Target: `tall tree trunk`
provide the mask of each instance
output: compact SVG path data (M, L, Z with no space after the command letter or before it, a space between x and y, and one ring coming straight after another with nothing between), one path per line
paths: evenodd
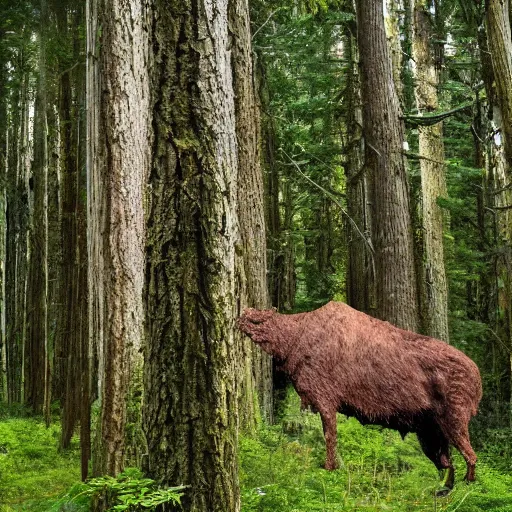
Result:
M347 210L351 221L346 223L347 227L348 254L347 277L347 301L352 307L367 313L371 313L374 305L374 261L371 249L371 214L369 206L369 194L366 170L363 166L364 148L362 130L363 122L361 104L361 88L358 65L359 58L356 37L358 25L354 22L346 25L344 36L346 58L349 64L347 68L346 84L345 137L346 141L344 149L346 161L345 168L347 184ZM354 11L353 2L349 0L344 7L349 12Z
M508 0L489 0L485 20L487 40L479 39L482 64L482 70L489 106L489 116L491 120L487 164L487 173L492 202L491 207L495 212L495 242L498 247L494 263L496 286L496 300L498 313L496 319L496 330L501 339L506 341L509 351L506 371L509 381L509 387L500 395L509 399L508 422L512 425L512 309L511 305L512 295L512 255L510 247L512 236L511 228L512 224L510 205L512 204L511 181L512 155L512 47Z
M231 0L229 8L229 21L233 42L232 59L238 152L238 216L242 243L238 256L238 268L240 283L238 316L248 306L262 309L270 307L267 279L266 233L261 152L261 128L259 104L254 81L248 0ZM251 394L257 389L261 413L267 420L272 421L272 359L246 337L240 334L241 359L247 366L245 373L249 378L241 382L242 388L240 408L240 422L243 428L252 428L255 423L254 399Z
M7 176L8 149L7 128L7 90L6 83L7 79L6 72L6 63L0 53L0 176L2 176L2 182L0 186L0 402L7 402L7 387L6 342L5 317L6 299L6 289L5 285L6 269L6 198ZM1 28L0 30L0 41L5 35Z
M150 183L151 197L148 214L146 291L146 340L144 420L149 452L148 473L163 483L183 483L191 485L183 502L185 511L239 511L237 447L238 407L237 382L243 369L238 363L233 321L237 313L236 248L241 242L238 227L238 154L231 54L229 50L228 1L176 0L169 2L156 0L153 19L154 74L153 78L155 139Z
M294 202L294 195L293 180L290 169L286 169L283 175L281 183L281 192L283 202L282 225L279 260L277 266L277 271L280 275L279 279L278 298L278 308L280 311L291 312L295 305L295 300L297 285L297 277L295 267L295 246L293 238L293 230L294 228L293 219L295 207Z
M103 165L103 155L99 153L100 92L99 54L100 50L99 39L98 14L99 7L98 0L87 0L86 10L87 42L86 83L87 138L86 155L87 181L87 231L88 295L89 345L91 400L101 396L104 371L103 359L99 354L103 354L105 317L104 302L104 287L103 280L105 274L103 256L103 235L105 228L105 204L104 183L102 177Z
M9 141L7 183L6 280L13 284L6 288L6 316L8 320L6 332L6 360L8 403L21 403L24 398L23 384L26 317L27 249L27 230L29 215L29 193L28 186L29 156L28 117L30 108L29 97L29 85L31 78L26 56L27 52L25 47L21 47L13 64L14 83L10 95L9 129L8 140ZM28 38L27 29L23 33L23 41Z
M99 14L101 30L100 72L102 79L102 92L99 116L100 130L99 149L103 166L92 166L92 182L102 180L104 216L104 231L98 234L94 219L91 228L91 236L102 236L102 278L104 312L103 325L103 349L99 356L104 362L101 387L101 416L97 429L98 444L93 458L95 474L118 474L124 467L125 447L126 406L133 380L142 364L140 352L143 334L142 292L144 279L144 242L143 187L147 174L150 142L149 135L149 94L147 16L145 3L138 0L103 0Z
M390 54L393 77L397 94L402 104L403 102L403 84L401 78L403 66L403 57L401 43L401 18L405 13L403 1L399 0L385 0L386 6L385 26Z
M487 4L486 19L486 28L489 50L491 55L497 91L497 96L500 108L502 120L501 129L504 141L504 148L508 166L508 174L512 168L512 38L510 22L509 4L509 0L489 0Z
M423 330L426 334L445 341L449 341L448 318L448 289L445 269L443 236L446 222L446 215L437 203L438 198L447 197L446 179L444 158L443 127L441 122L431 126L419 126L419 146L421 175L423 244L422 265L422 318L424 323ZM431 26L430 13L427 0L415 0L414 15L413 57L416 64L416 85L415 90L417 106L419 114L433 112L439 108L437 89L439 80L430 41L434 36Z
M47 186L48 174L47 128L46 75L46 39L47 9L46 0L41 0L41 16L38 69L39 73L34 112L34 148L32 172L33 194L33 213L30 231L29 274L27 299L27 347L25 353L25 377L26 401L36 413L42 413L46 395L49 391L47 376L48 353L47 320L48 264L47 256L48 250Z
M79 166L77 176L77 187L79 191L77 201L77 231L78 271L77 275L78 313L79 320L77 326L79 334L78 346L80 365L78 379L80 383L80 438L81 460L81 473L83 482L87 479L89 470L89 463L91 456L91 370L92 364L90 355L91 347L89 342L88 287L87 204L87 172L83 166ZM86 101L86 70L82 67L77 79L76 100L79 112L77 126L77 158L79 162L86 162L88 147L86 136L87 130ZM75 26L81 26L86 18L85 13L86 5L75 11ZM78 46L77 40L74 45Z
M86 240L82 240L86 247L87 268L81 268L83 282L87 284L87 292L86 303L83 307L87 313L87 334L82 343L82 395L83 405L81 423L81 457L82 479L87 479L89 463L92 454L91 425L91 403L100 395L103 364L99 357L103 350L104 311L103 306L103 281L104 269L102 256L103 242L101 234L104 228L104 201L103 184L100 173L102 168L99 152L99 94L100 86L99 75L98 10L98 0L86 0L86 75L85 79L86 135L85 157L87 172L86 178L87 198L82 225L86 225L87 235Z
M403 328L418 330L417 290L413 250L413 241L405 160L403 153L404 125L400 117L400 108L394 84L385 31L382 1L361 0L357 3L358 43L360 53L365 147L365 164L371 183L371 197L376 270L376 316Z
M6 197L7 201L6 222L6 266L5 275L11 286L6 287L5 302L6 316L9 320L6 329L5 349L6 355L6 361L7 399L8 403L21 402L21 374L22 370L21 351L21 327L18 322L19 316L17 305L18 283L19 279L17 261L22 227L19 221L21 217L22 203L20 191L18 184L19 166L18 166L21 130L22 107L21 100L21 83L19 88L13 89L10 96L11 107L9 116L10 122L8 139L9 147L6 179L7 183Z
M85 290L80 291L79 278L79 265L80 251L78 245L77 215L79 196L79 164L78 151L79 117L78 97L81 85L71 72L72 62L79 59L79 48L75 48L71 59L62 58L59 63L60 89L59 106L60 124L61 198L61 247L60 298L61 310L57 342L57 355L59 383L57 387L60 391L62 403L62 427L61 446L65 448L69 447L75 427L80 419L81 409L81 373L80 342L81 332L80 299ZM69 20L67 7L64 3L58 7L56 15L59 34L63 43L70 47L73 40L77 38L77 33L69 33L69 25L78 27L82 19L80 7L75 7L78 15Z

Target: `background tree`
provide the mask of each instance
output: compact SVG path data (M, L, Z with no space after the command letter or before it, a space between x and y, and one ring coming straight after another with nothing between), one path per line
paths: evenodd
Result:
M27 343L25 351L25 392L26 400L36 413L42 413L45 402L45 394L49 391L47 366L48 346L47 317L48 263L47 259L48 239L47 197L48 191L47 107L46 60L46 30L48 23L48 14L46 0L42 0L40 5L41 11L39 37L38 74L36 95L34 107L34 150L30 178L31 200L34 202L29 234L29 267L27 297Z
M26 339L26 306L27 262L29 203L29 133L28 116L30 105L30 84L36 48L32 38L35 28L35 20L30 6L25 4L18 11L13 4L7 4L4 22L10 36L4 43L8 41L10 70L9 75L10 84L8 113L6 192L6 233L5 293L6 339L5 343L7 382L7 395L8 403L21 403L25 396L23 390L23 356ZM17 36L11 33L16 26Z
M367 169L364 165L364 141L362 135L363 123L361 97L361 87L359 69L359 54L357 46L357 26L354 7L350 1L343 5L347 12L353 13L353 20L345 24L343 44L345 49L346 67L346 85L344 91L342 117L345 127L343 152L345 156L344 168L346 177L347 197L347 209L348 215L352 221L346 222L348 251L346 292L347 302L353 307L364 312L371 313L375 307L375 264L373 247L371 243L371 213L369 195L369 184Z
M363 103L363 130L365 141L365 164L370 180L372 211L372 240L375 250L376 294L376 315L404 328L418 330L417 288L414 263L413 242L409 194L403 150L405 135L398 97L395 89L385 31L382 1L372 2L364 0L357 4L357 26L366 28L358 31L358 43L360 54L362 99Z
M267 283L266 232L261 147L261 133L260 110L255 83L249 14L248 0L231 0L229 7L229 15L230 29L233 40L233 55L232 60L238 154L238 190L237 201L241 243L237 253L239 281L238 302L240 310L235 315L240 316L244 308L248 306L264 309L270 307L269 292ZM241 350L240 359L247 367L244 373L248 378L242 382L240 413L242 426L253 427L259 412L254 410L253 404L259 403L250 396L257 389L260 408L263 415L268 421L272 421L272 365L271 358L243 336L239 335L239 343Z
M82 380L80 370L82 358L80 346L81 330L80 297L79 269L81 252L78 243L78 211L80 188L80 167L84 163L78 150L84 141L79 141L81 110L81 98L85 86L82 59L83 49L78 45L82 40L79 32L84 20L84 8L72 2L60 2L54 5L57 33L57 37L61 50L58 54L59 84L58 116L59 120L59 191L58 196L60 213L58 230L60 234L59 246L60 266L59 276L61 284L58 289L58 301L60 305L57 318L58 326L55 339L55 355L54 388L56 395L62 402L62 447L68 448L76 425L80 419L82 397L80 384Z
M429 126L419 126L419 162L421 174L422 235L423 245L421 259L422 263L421 290L421 309L424 332L438 339L449 341L448 316L448 288L445 270L444 249L444 233L447 215L438 203L438 198L446 198L447 194L445 171L445 158L442 121ZM435 25L430 1L416 0L414 4L412 57L415 63L415 90L417 109L420 114L434 112L439 109L438 91L439 83L439 60L437 65L432 42L437 37L433 29Z
M509 2L506 0L490 0L486 6L486 29L488 42L488 46L492 61L497 91L497 95L501 112L502 120L501 130L503 135L506 158L509 168L512 166L512 43L510 21L510 13Z

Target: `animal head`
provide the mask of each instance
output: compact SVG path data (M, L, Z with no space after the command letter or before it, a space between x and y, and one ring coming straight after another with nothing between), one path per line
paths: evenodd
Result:
M275 339L276 331L273 320L277 314L275 308L267 310L259 310L251 308L246 308L243 312L242 316L237 320L238 328L254 342L261 346L263 350L272 355L276 355Z

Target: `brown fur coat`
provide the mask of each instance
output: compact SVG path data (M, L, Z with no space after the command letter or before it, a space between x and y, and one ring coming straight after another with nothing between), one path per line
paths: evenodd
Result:
M482 391L479 370L472 360L460 351L444 342L403 330L369 316L339 302L331 302L317 310L306 313L283 315L271 310L262 311L247 309L239 320L239 328L266 351L275 357L289 376L304 405L308 405L321 414L327 446L326 468L335 469L336 411L355 417L363 423L379 424L399 431L404 435L408 432L416 432L426 455L440 468L449 468L452 476L446 485L453 485L453 471L448 448L449 444L456 446L464 456L468 465L467 480L473 480L476 457L469 443L468 426L470 418L476 414Z

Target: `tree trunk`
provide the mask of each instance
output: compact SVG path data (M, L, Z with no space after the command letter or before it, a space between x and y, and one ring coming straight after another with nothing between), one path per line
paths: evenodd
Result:
M501 131L503 138L504 148L509 170L512 169L512 38L509 11L509 0L489 0L487 4L486 21L486 28L489 50L491 55L497 91L497 96L500 108L502 120Z
M5 352L7 399L8 403L21 402L21 372L22 366L20 344L20 327L18 323L17 296L18 285L17 258L21 228L19 221L21 205L20 191L17 186L18 182L18 167L19 145L22 111L20 85L19 89L12 89L11 94L10 125L8 135L9 146L6 181L7 181L6 194L7 205L6 212L6 263L5 278L12 285L6 287L5 300L5 314L9 321L6 327Z
M254 81L248 0L231 0L229 8L230 31L233 38L232 66L233 70L237 141L238 145L238 216L242 244L238 260L240 287L238 295L240 309L237 313L238 317L247 306L263 309L270 307L267 279L266 232L261 154L261 132L260 111ZM249 377L242 385L241 401L239 410L241 426L250 429L255 423L254 399L251 394L257 390L261 414L268 421L272 421L272 358L240 333L241 360L247 365L245 373Z
M78 317L77 328L79 333L78 346L80 364L78 380L80 384L80 405L79 409L81 462L81 473L83 482L87 479L89 470L89 463L91 456L91 359L90 355L91 347L89 342L88 287L88 262L87 229L87 174L83 171L77 173L77 187L79 191L77 202L77 236L78 264L77 286L78 302ZM77 124L77 134L76 139L78 144L77 153L79 161L86 162L88 145L85 135L87 131L87 117L80 114ZM82 69L77 79L77 104L79 112L86 112L86 71ZM80 26L85 18L85 9L76 9L75 14L75 25Z
M104 303L104 289L103 280L105 274L103 256L103 234L105 230L105 204L104 183L102 177L103 165L103 155L99 153L100 92L99 53L98 0L87 0L86 10L87 40L86 96L87 124L87 139L86 156L87 178L87 248L88 270L88 308L89 330L90 385L91 399L101 397L104 371L103 357L104 335L105 316Z
M376 1L362 0L357 3L358 43L360 53L365 147L365 162L371 183L371 197L376 270L376 316L403 328L418 330L417 290L413 251L413 241L405 160L403 153L404 127L394 83L385 32L382 0Z
M0 189L0 284L0 402L7 403L7 388L6 341L5 319L6 295L5 279L6 275L6 186L8 156L7 121L7 88L6 63L0 53L0 175L4 177ZM4 32L0 28L0 41L5 36Z
M100 212L90 212L99 218L91 220L90 236L101 236L102 253L97 256L102 259L101 290L92 288L91 293L104 292L101 299L92 299L98 304L103 304L104 309L91 313L103 315L103 346L98 358L103 360L101 391L101 415L97 430L98 445L93 458L95 474L117 475L124 468L127 403L131 385L142 363L140 352L143 334L142 294L144 270L144 241L143 188L147 173L150 142L149 135L149 96L147 18L145 4L136 0L103 0L99 14L101 30L100 74L102 78L99 120L99 145L101 167L93 164L91 181L94 185L101 180ZM92 205L97 197L91 197Z
M183 502L185 511L231 512L239 510L237 443L238 411L237 384L243 371L238 362L234 320L239 308L237 304L236 247L241 250L242 244L238 230L238 156L235 103L232 79L232 64L229 44L227 0L208 1L192 0L166 2L156 0L153 21L154 74L153 78L155 139L150 183L151 197L148 214L146 293L146 343L144 422L149 451L148 469L149 475L166 484L184 483L191 485Z
M369 194L366 170L363 166L364 148L362 132L361 88L358 65L359 58L356 39L357 27L355 22L345 26L344 37L346 56L348 63L346 81L346 109L344 113L346 143L344 149L346 161L345 167L347 194L347 211L351 221L346 223L348 250L347 281L347 303L356 309L371 314L374 306L374 261L371 249L371 214L369 206ZM349 12L354 10L352 1L348 1L344 7Z
M423 331L428 335L449 342L448 320L448 290L445 270L443 234L446 222L446 215L437 203L438 198L447 197L447 193L444 156L443 127L441 122L431 126L419 126L419 146L422 192L422 225L423 229L422 280L422 307ZM416 85L415 90L417 107L420 114L434 112L439 106L437 91L439 79L430 42L434 36L431 27L430 14L425 0L415 0L414 12L413 58L416 64Z
M27 345L25 353L25 378L26 400L36 414L42 414L48 389L47 372L48 353L47 318L48 266L47 255L48 245L47 188L48 172L47 129L46 74L46 37L47 11L46 0L41 0L41 21L38 69L39 73L34 112L34 150L31 180L33 184L33 214L30 232L29 270L27 301Z
M392 73L396 91L401 103L403 103L403 85L402 81L403 57L401 43L401 18L405 13L404 7L400 0L386 0L386 7L385 26L391 60Z
M495 243L498 248L494 262L494 274L496 282L496 303L498 311L495 328L499 337L507 343L509 351L507 368L497 370L506 372L509 382L508 389L498 390L497 394L509 399L508 423L512 425L512 309L511 305L512 295L512 256L510 248L512 237L511 229L512 213L509 207L512 203L512 195L510 187L510 173L512 162L512 126L512 91L512 52L511 33L509 21L509 1L490 0L487 5L486 20L486 41L480 38L480 50L483 76L487 95L489 112L488 117L491 121L488 140L487 175L491 200L490 208L495 212Z
M78 258L79 254L77 236L78 170L78 116L76 101L73 97L73 89L70 59L62 57L59 63L60 88L59 107L60 124L61 200L61 268L60 277L61 281L59 302L61 306L56 344L56 360L58 364L56 375L59 379L57 386L62 402L62 427L61 446L68 449L76 425L80 419L81 401L81 367L79 339L80 335ZM68 11L65 5L58 7L56 15L59 34L64 45L71 46L69 31ZM75 53L72 62L80 57ZM76 89L78 84L74 84Z

